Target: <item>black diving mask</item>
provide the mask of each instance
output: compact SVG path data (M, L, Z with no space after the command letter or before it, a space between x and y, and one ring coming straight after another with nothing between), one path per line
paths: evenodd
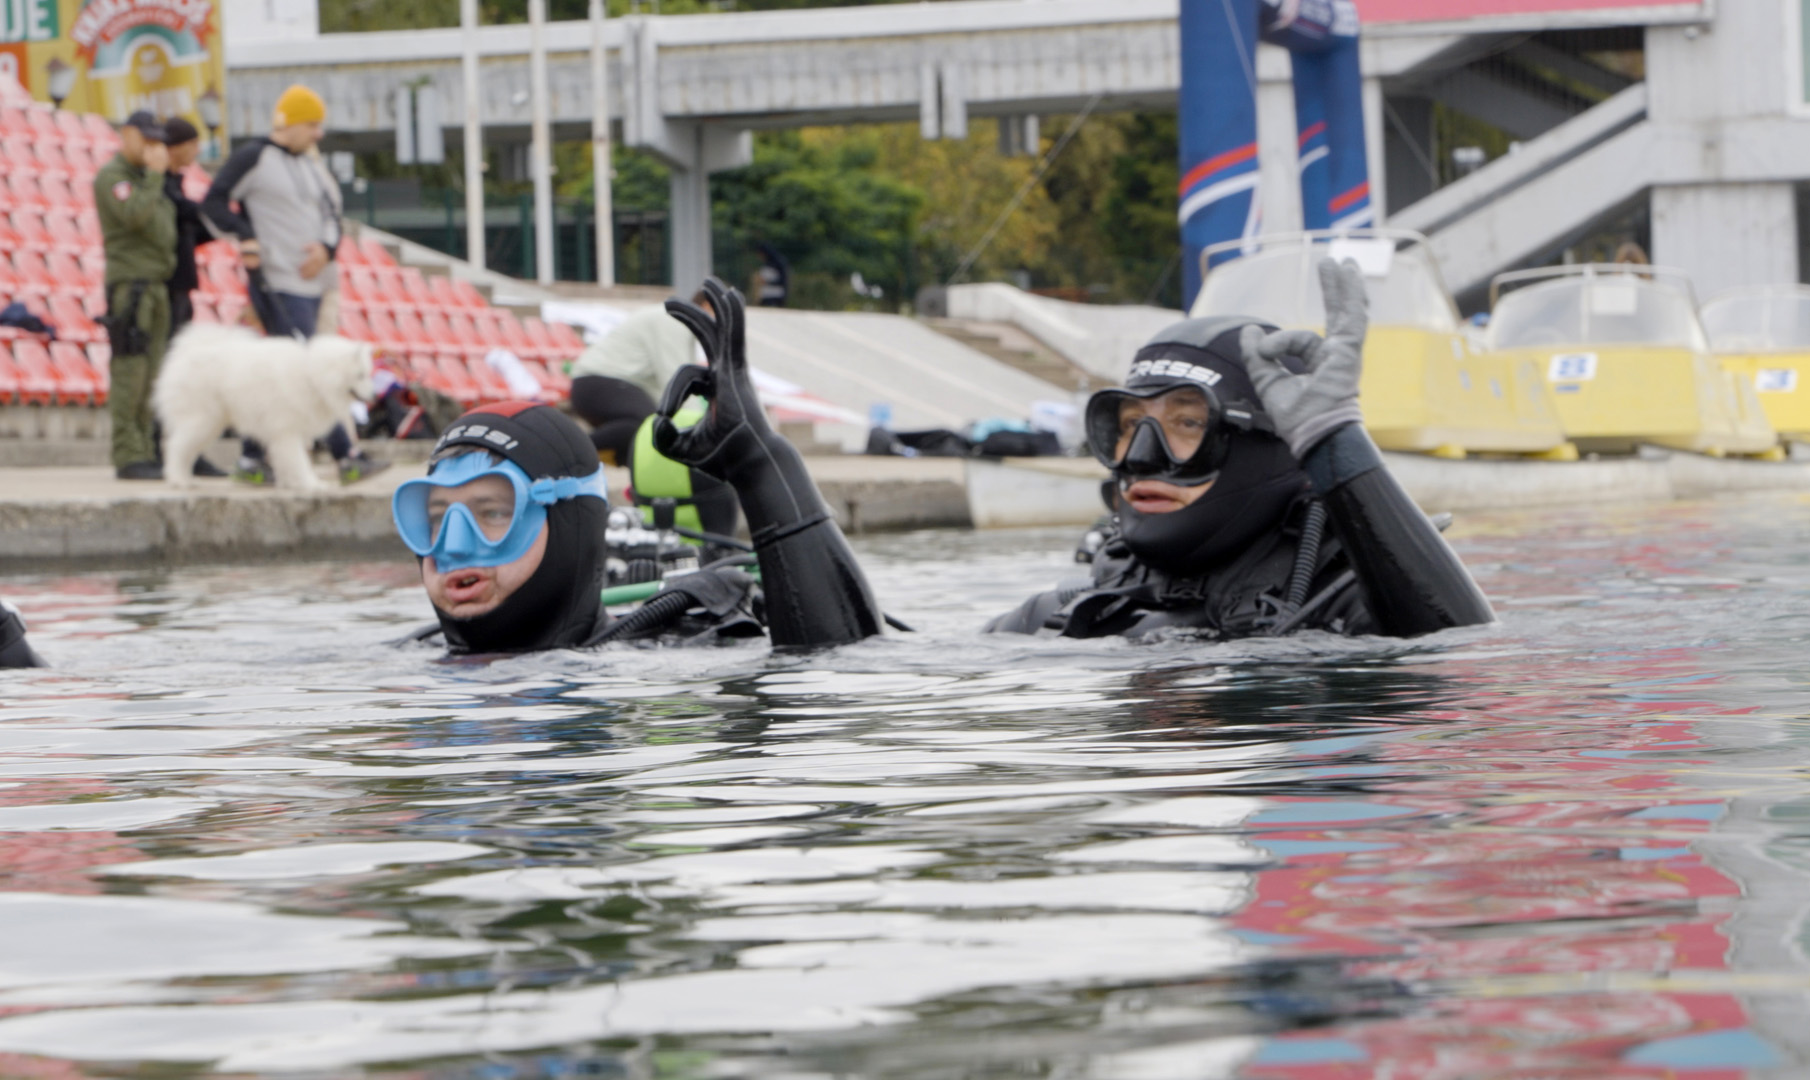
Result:
M1273 430L1266 416L1241 405L1223 403L1210 387L1193 381L1162 386L1097 391L1089 400L1084 413L1085 432L1095 457L1121 480L1153 479L1191 488L1211 481L1225 462L1234 433Z

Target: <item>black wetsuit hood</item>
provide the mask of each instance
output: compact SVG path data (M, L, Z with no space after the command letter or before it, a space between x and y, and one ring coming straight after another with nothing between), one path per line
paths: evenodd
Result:
M1279 527L1292 504L1308 490L1308 480L1284 441L1262 430L1233 432L1227 457L1208 491L1188 507L1164 514L1145 515L1121 501L1118 511L1121 538L1136 558L1166 573L1179 576L1202 575L1236 557L1260 536ZM1136 390L1201 381L1200 368L1210 373L1212 390L1225 406L1262 414L1262 403L1244 367L1239 342L1241 329L1258 321L1240 316L1188 319L1159 333L1135 355L1125 387ZM1118 476L1120 492L1132 478Z
M450 650L460 653L526 652L580 646L591 636L601 615L601 591L604 581L606 502L595 497L563 499L547 508L547 542L544 556L534 575L496 609L473 619L456 619L436 607L436 614ZM471 410L448 428L435 448L436 458L449 448L465 446L491 451L519 466L531 479L590 476L601 468L594 446L574 422L550 406L521 402L507 402Z

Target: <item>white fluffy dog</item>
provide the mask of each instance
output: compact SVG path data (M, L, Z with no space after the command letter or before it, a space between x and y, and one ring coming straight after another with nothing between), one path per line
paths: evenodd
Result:
M372 347L335 336L321 336L304 343L290 338L265 337L239 327L193 323L174 339L165 357L153 392L153 406L163 425L166 479L179 488L191 484L189 464L228 427L265 445L278 487L308 489L319 486L309 455L313 441L347 418L351 400L372 401Z

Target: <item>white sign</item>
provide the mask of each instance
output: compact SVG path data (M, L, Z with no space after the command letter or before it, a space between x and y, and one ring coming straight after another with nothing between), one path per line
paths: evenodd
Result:
M1348 259L1355 262L1364 276L1372 278L1388 278L1396 249L1394 241L1385 239L1363 239L1341 236L1333 239L1329 246L1328 255L1333 261L1341 263Z
M1597 368L1597 355L1593 353L1569 353L1552 355L1549 366L1549 382L1573 382L1594 380Z
M1763 393L1787 393L1796 392L1798 372L1794 369L1761 369L1756 372L1754 383L1756 391Z

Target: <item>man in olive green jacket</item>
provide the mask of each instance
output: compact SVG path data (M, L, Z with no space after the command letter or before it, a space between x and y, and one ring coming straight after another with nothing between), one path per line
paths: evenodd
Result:
M119 479L162 479L152 432L151 391L169 339L171 312L166 284L175 269L177 233L176 208L163 189L169 159L163 129L152 113L136 112L121 127L119 152L95 174L94 197L104 242L109 331L112 346L110 404L112 427L112 460Z

